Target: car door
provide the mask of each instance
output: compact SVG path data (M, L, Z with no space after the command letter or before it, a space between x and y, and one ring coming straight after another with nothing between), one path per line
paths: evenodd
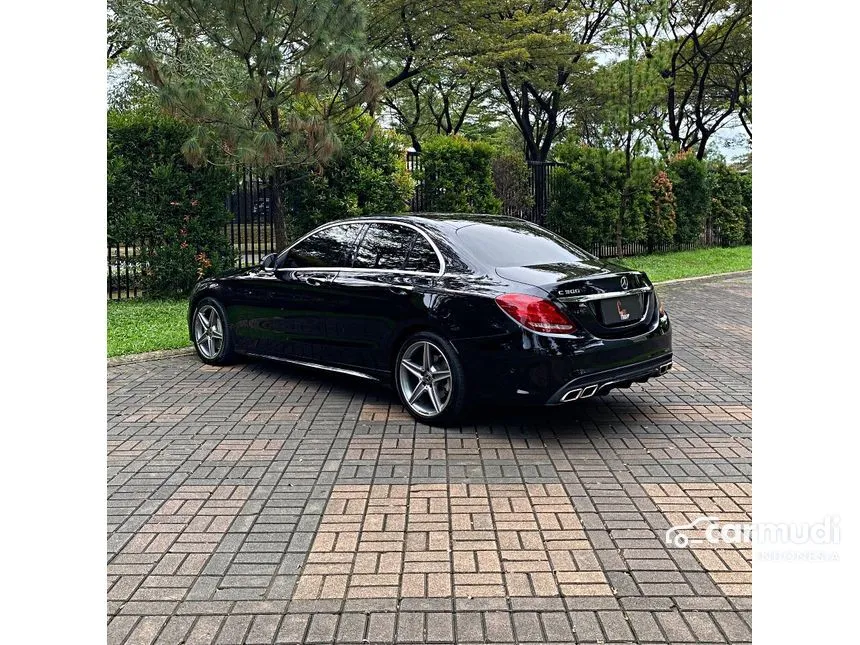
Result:
M265 328L267 354L310 363L330 364L337 361L337 353L333 346L337 339L337 318L339 309L343 306L343 295L334 281L339 271L348 267L354 246L365 225L360 222L328 226L299 241L280 257L273 273L273 279L267 281L262 296L265 303L265 322L257 327Z
M367 227L354 254L352 267L340 271L334 281L338 291L343 294L348 303L338 320L338 340L341 358L348 366L380 372L389 370L391 340L402 328L425 319L424 293L441 271L441 261L426 237L415 228L404 224L389 222L373 222Z

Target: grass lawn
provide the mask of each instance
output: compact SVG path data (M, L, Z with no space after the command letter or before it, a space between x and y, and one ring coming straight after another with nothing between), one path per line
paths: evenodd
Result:
M645 271L653 282L746 270L752 269L752 246L747 246L727 248L713 248L640 256L633 256L621 259L619 263L632 269Z
M107 347L109 357L114 356L185 347L191 345L188 336L186 317L188 305L186 300L170 301L161 300L157 301L128 300L108 302L107 313L108 340Z
M160 301L126 300L108 302L108 356L114 356L185 347L190 345L186 327L187 301ZM620 262L624 265L634 269L646 271L653 282L718 273L746 270L752 267L751 246L730 248L717 248L624 258Z

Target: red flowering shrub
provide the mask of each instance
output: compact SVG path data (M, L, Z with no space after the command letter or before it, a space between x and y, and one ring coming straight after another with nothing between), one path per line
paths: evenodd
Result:
M666 171L660 170L653 176L651 189L652 201L652 208L646 215L646 234L649 251L653 251L660 246L669 244L673 241L676 231L676 202L671 181Z

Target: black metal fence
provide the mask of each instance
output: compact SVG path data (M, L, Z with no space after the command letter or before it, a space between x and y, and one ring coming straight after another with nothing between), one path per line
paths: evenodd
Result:
M275 221L271 201L271 189L268 177L246 167L237 176L235 188L225 200L226 207L233 215L224 232L234 250L236 266L240 268L259 264L265 255L278 251L275 244ZM152 244L148 239L124 242L109 242L107 250L107 290L109 299L126 299L139 297L143 292L143 274L147 267L143 257Z
M699 249L705 247L720 246L720 238L718 234L712 233L703 233L698 241L683 243L672 242L649 246L647 242L623 242L621 256L626 256ZM619 256L617 244L613 243L594 244L589 250L593 254L602 258L615 257Z
M529 171L529 186L534 202L530 219L534 223L542 224L549 209L553 192L554 180L557 170L562 164L555 162L528 161Z
M410 206L412 212L421 212L425 210L425 203L423 186L423 182L417 181ZM406 159L407 170L413 175L422 169L420 155L418 152L411 150L407 152Z
M563 165L554 161L541 162L529 161L529 187L533 200L533 206L524 213L519 209L503 209L503 214L517 216L542 225L550 204L556 168ZM417 181L410 205L412 212L421 212L431 208L424 189L423 182ZM407 170L413 174L422 169L420 153L409 150L406 159Z
M237 181L236 188L227 199L227 208L235 215L226 228L226 233L237 256L236 266L240 268L259 264L264 256L279 250L275 245L275 221L272 206L272 194L269 177L261 175L246 167Z
M225 228L225 232L236 255L236 266L240 268L258 264L266 254L280 251L275 247L275 223L269 178L246 167L237 178L236 187L226 199L226 206L233 214L233 218ZM147 241L108 243L107 253L108 277L107 283L108 297L112 299L134 298L142 295L142 276L146 268L142 256L147 246ZM562 164L554 162L529 162L530 171L529 182L534 204L530 211L511 213L537 223L542 224L552 202L557 171ZM622 244L622 252L625 256L656 252L684 250L719 245L719 236L708 229L697 242L682 244L666 244L651 248L644 242L627 242ZM418 181L410 204L411 212L423 212L427 206L423 185ZM594 245L589 251L600 257L612 257L618 254L617 246L611 243ZM421 168L420 154L411 150L406 157L407 170L413 174Z
M140 253L145 246L141 241L131 243L127 242L123 243L117 242L108 244L107 253L107 266L108 270L107 283L108 299L122 299L135 298L142 294L142 275L144 268Z

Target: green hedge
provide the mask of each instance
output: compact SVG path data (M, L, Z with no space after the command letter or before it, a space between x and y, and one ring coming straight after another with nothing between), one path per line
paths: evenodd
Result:
M199 277L231 267L235 256L225 234L225 226L233 217L224 204L235 180L228 170L210 165L196 169L186 163L180 151L190 133L188 125L162 116L127 113L108 115L108 245L125 244L136 246L144 270L141 287L149 297L175 296L185 294ZM563 143L554 150L555 160L563 164L556 169L547 226L584 247L617 242L618 217L625 203L621 242L645 242L652 250L672 242L695 243L708 221L721 236L724 246L751 242L752 177L718 161L701 162L688 153L676 156L665 165L649 158L635 158L630 179L626 175L624 154L616 151ZM284 196L289 214L289 233L293 238L325 222L338 218L406 210L415 185L406 168L403 141L373 126L368 117L335 126L341 149L323 169L313 168L291 172ZM457 136L439 136L428 139L422 147L422 169L415 178L423 181L425 210L498 213L502 210L524 214L534 205L528 187L528 169L521 159L497 155L490 145Z
M740 180L744 207L744 244L752 244L752 175L748 172L738 172Z
M190 127L171 118L143 113L110 114L108 120L108 246L127 245L138 249L141 288L148 297L173 297L186 294L200 276L213 274L233 266L235 257L224 230L234 216L226 207L226 199L235 185L234 175L227 169L209 165L196 169L186 163L180 151L190 134ZM293 239L318 225L334 219L384 212L399 212L408 207L415 185L406 168L404 142L374 126L371 118L365 116L336 126L339 150L324 168L309 167L288 173L284 198L287 208L289 233ZM124 278L122 274L113 278L113 284Z
M530 214L535 202L530 185L530 169L522 155L503 154L492 160L492 176L494 187L494 193L501 203L502 212L507 215L523 217Z
M563 143L555 149L555 160L563 164L556 172L546 226L585 248L616 243L618 219L625 196L628 201L621 227L621 243L644 243L652 250L674 244L695 244L709 221L725 247L751 243L752 193L751 177L719 161L702 162L690 154L677 155L666 164L647 158L634 158L630 180L626 178L624 153L620 151L582 146L574 143Z
M422 144L421 157L422 168L418 178L423 180L423 193L425 210L443 212L484 213L500 213L501 202L495 195L492 169L494 150L489 144L473 141L461 136L447 136L441 135L429 138Z
M212 166L194 168L185 162L180 150L189 135L188 127L172 119L141 113L123 113L108 115L107 150L108 246L129 245L137 248L142 269L141 286L147 297L173 297L187 293L200 276L212 274L234 265L233 251L225 235L225 226L233 217L224 204L232 182L231 172Z
M639 241L646 235L646 216L652 205L651 185L654 172L652 160L644 158L635 160L630 181L626 179L625 156L620 151L589 147L566 143L557 147L555 159L565 165L558 168L554 181L551 202L546 221L548 227L585 248L589 248L598 243L610 244L616 242L617 226L623 195L627 194L628 202L621 228L622 241Z
M678 243L694 243L698 241L706 222L710 205L710 188L708 180L708 168L706 163L697 159L693 153L687 152L678 155L671 159L667 165L668 174L673 186L673 190L676 200L677 229L675 239Z
M749 216L745 200L745 183L744 176L722 163L708 163L708 177L711 200L709 212L710 220L714 228L719 233L722 246L738 246L746 241Z
M339 152L320 170L309 168L303 172L295 173L292 181L287 187L285 197L291 211L290 232L294 239L319 225L335 219L389 212L401 212L407 208L414 191L414 183L406 168L405 157L405 143L397 137L374 126L372 119L368 117L339 125L336 130L340 145Z

